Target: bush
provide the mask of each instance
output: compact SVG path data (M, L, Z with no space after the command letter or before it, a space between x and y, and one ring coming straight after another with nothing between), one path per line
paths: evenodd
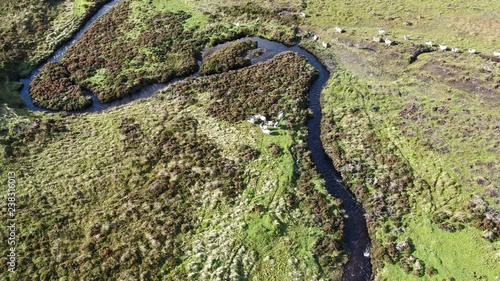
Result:
M215 52L203 58L203 62L199 70L200 74L206 75L225 72L230 70L237 69L243 67L248 66L252 63L249 58L244 56L246 52L257 47L257 43L253 41L239 41L235 42L232 42L225 45L216 50Z
M82 109L91 105L91 99L89 96L85 96L80 86L73 83L69 76L71 75L64 66L58 63L50 62L43 67L39 75L34 78L30 85L30 95L32 98L35 105L45 108L55 110L77 110Z

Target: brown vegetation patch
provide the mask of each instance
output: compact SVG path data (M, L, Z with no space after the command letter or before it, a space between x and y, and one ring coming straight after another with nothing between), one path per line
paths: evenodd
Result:
M217 49L212 53L207 55L203 58L203 62L200 68L199 72L204 75L207 75L225 72L231 70L238 69L250 65L251 63L250 59L244 56L248 51L257 47L257 43L254 41L244 40L246 41L242 41L232 42L227 44Z
M51 62L46 64L39 74L33 80L30 85L30 94L35 105L54 110L75 110L85 108L91 104L91 99L89 96L85 96L80 86L74 83L70 78L70 74L64 66L57 63Z
M256 114L261 114L270 118L276 118L280 112L286 112L288 119L288 126L304 125L307 114L307 89L315 77L315 69L308 64L306 59L294 52L285 52L277 55L271 60L238 70L205 77L195 81L196 89L191 86L192 79L188 79L183 83L177 83L176 88L188 98L196 91L208 92L211 96L208 112L213 116L229 122L235 122L244 120Z

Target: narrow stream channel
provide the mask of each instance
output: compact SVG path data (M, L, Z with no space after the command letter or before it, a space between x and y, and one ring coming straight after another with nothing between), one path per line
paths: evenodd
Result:
M320 137L321 120L322 116L320 103L321 91L329 78L329 71L310 53L296 45L289 48L283 44L256 37L248 37L239 40L252 40L258 42L258 47L264 49L264 54L252 59L252 64L267 60L284 51L293 51L303 56L317 69L319 76L310 87L308 95L309 99L309 106L313 113L308 122L308 144L312 154L312 160L325 180L328 193L341 200L348 216L344 223L344 241L349 251L349 259L345 266L342 280L370 280L372 270L369 254L370 241L364 216L364 211L350 191L344 186L340 175L335 169L330 158L326 154L322 145ZM149 97L169 84L183 79L173 79L167 84L154 84L143 88L133 95L108 103L100 103L94 95L92 99L92 107L74 113L97 112L128 103L135 100ZM113 0L101 8L82 28L73 39L59 48L46 62L60 61L68 47L75 43L92 23L121 0ZM28 108L37 111L54 112L34 106L29 93L29 84L45 64L45 62L34 70L28 78L21 79L22 86L21 95ZM199 74L195 73L190 76L196 76Z

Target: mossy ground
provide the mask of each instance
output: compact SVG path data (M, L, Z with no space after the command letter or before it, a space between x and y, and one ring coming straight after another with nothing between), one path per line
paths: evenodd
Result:
M377 278L395 280L416 280L420 278L434 280L453 277L457 280L469 280L476 275L488 279L496 278L498 270L498 257L499 241L490 242L482 236L488 231L483 229L472 211L467 207L474 194L482 194L483 199L491 204L484 212L494 212L497 198L490 196L484 184L478 184L475 180L480 172L488 179L495 177L488 168L465 174L457 174L456 168L466 169L463 164L458 165L459 157L479 157L485 147L480 145L468 145L469 154L457 150L470 141L467 137L457 146L444 151L438 148L430 149L429 145L421 145L433 141L427 137L405 133L408 126L398 126L402 119L400 115L401 109L408 102L407 95L392 94L372 91L360 81L349 74L337 76L324 91L324 142L336 165L341 171L346 182L362 200L367 212L379 215L388 210L391 215L385 219L378 217L369 221L374 247L373 255L384 261L384 255L377 251L377 247L390 247L387 237L396 236L398 242L408 238L413 244L412 256L422 260L426 268L435 268L438 272L433 275L426 274L421 277L413 269L409 275L402 269L409 263L411 267L414 262L408 262L404 255L396 260L397 264L386 262L384 266L377 266ZM397 205L401 214L392 215L389 205L387 210L379 210L379 204L371 205L377 199L377 193L384 189L382 180L387 176L391 179L389 183L399 184L400 180L411 178L412 182L405 182L401 191L382 194L389 199L396 194L408 199L406 204ZM448 121L448 127L440 130L439 124L431 125L420 119L413 121L422 122L418 127L421 132L428 126L437 134L457 129L449 126L454 122L440 116ZM451 217L449 221L442 222L434 220L434 214L445 211ZM379 155L394 155L392 162L380 162L377 157L377 150ZM494 162L493 155L483 152L486 157L483 161ZM441 114L430 108L426 111L431 117ZM403 174L392 176L401 167L407 167ZM448 137L445 141L450 141L457 145L458 141ZM377 149L376 142L386 143ZM360 165L360 170L352 169L355 165ZM431 103L430 107L436 107L437 103ZM496 132L485 130L484 134ZM479 136L476 141L484 141ZM403 206L410 207L406 211Z
M442 2L386 1L373 2L359 1L277 1L261 3L266 8L279 10L284 20L271 17L264 20L238 7L238 15L229 12L234 4L245 4L247 1L214 1L152 1L157 8L187 10L194 16L184 24L189 27L204 25L212 13L216 13L220 20L227 20L226 27L235 31L246 29L257 35L284 40L291 38L292 28L283 28L290 18L298 18L300 31L312 31L320 36L319 42L305 41L319 54L335 54L336 60L330 65L342 74L333 76L323 94L324 126L332 131L323 130L323 143L339 169L343 171L345 182L362 200L369 213L377 214L373 204L381 200L378 193L380 187L373 180L383 178L398 194L383 194L382 201L401 205L401 209L380 210L388 219L372 226L370 230L374 244L372 259L378 263L374 275L375 279L384 280L441 279L472 280L481 276L489 280L499 277L499 240L491 242L483 238L491 224L484 214L498 214L498 177L499 173L498 120L499 63L488 59L493 50L498 50L498 1L484 0L471 2L455 1ZM72 173L53 171L85 185L88 179L77 176L79 172L89 173L97 155L115 155L100 144L119 145L119 135L111 132L118 121L112 122L110 116L122 110L148 112L142 101L135 105L100 115L84 117L88 125L71 121L77 130L69 143L62 144L63 140L51 140L53 147L50 151L60 156L52 161L50 154L30 159L41 169L56 169L67 157L61 150L70 150L85 167ZM462 49L476 48L482 56L465 53L455 54L435 51L419 55L413 63L409 63L415 49L426 40ZM238 238L259 236L263 241L276 230L269 222L270 216L255 215L244 218L256 224ZM287 253L287 242L276 239L271 249L262 244L252 245L270 257L258 265L261 274L279 274L279 270L267 271L265 262ZM387 37L394 39L399 45L387 46L371 41L379 28L386 28ZM381 253L382 249L394 250L394 244L411 239L414 249L409 253ZM313 232L290 229L290 237L296 237L305 243L296 245L295 249L308 249L310 242L305 237ZM286 156L280 156L279 160L255 162L255 169L286 166ZM62 179L39 172L34 180L41 174L48 178L32 189L33 194L39 186L61 186ZM243 140L266 156L265 142L274 136L264 136L255 141ZM436 272L422 274L409 255L416 257L426 270L433 266ZM27 119L10 110L4 110L5 118L12 120ZM223 150L230 155L233 150L224 137L211 140L225 144ZM290 270L280 258L273 269ZM287 173L269 176L279 178L278 185L286 181ZM397 257L401 262L395 264L381 257ZM321 49L321 40L330 43L332 48ZM337 24L347 31L341 34L334 32ZM252 130L244 121L238 130ZM99 151L92 157L83 155L86 146L89 153ZM280 135L279 145L291 141ZM243 196L255 197L250 187ZM125 168L123 177L129 176L131 168ZM221 34L215 34L211 42L216 43ZM408 34L413 38L404 42L402 36ZM296 15L302 11L307 15L302 19ZM4 127L12 127L12 122L3 122ZM390 182L402 183L400 187L391 186ZM220 208L219 212L224 213L229 209ZM226 129L224 122L216 122ZM87 135L94 130L98 135ZM285 277L276 275L277 281ZM82 141L87 144L77 148ZM127 155L127 162L134 158Z
M35 112L26 119L12 115L5 127L3 142L2 181L6 171L16 171L18 179L17 249L19 256L19 270L16 276L2 272L4 279L21 280L67 278L82 278L86 280L121 279L168 280L310 280L340 276L345 254L341 246L342 214L340 204L326 193L323 182L315 171L310 169L311 164L303 144L306 133L299 125L288 129L286 121L269 136L262 133L258 125L242 120L224 121L209 109L215 93L202 85L225 80L225 72L219 79L209 76L172 85L152 98L139 101L101 113L66 116L58 114L46 115ZM262 64L232 72L230 76L240 81L250 70L272 79L271 71L281 67L290 74L284 84L269 84L278 89L295 85L302 89L300 77L313 75L311 67L297 55L288 53ZM337 246L336 251L320 253L314 251L319 239L325 239ZM233 94L254 96L259 88L269 83L263 78L260 85ZM286 113L297 120L305 120L305 110ZM322 263L323 257L334 258L336 263ZM305 91L289 92L290 96L300 97ZM278 97L279 103L285 106L291 101ZM293 61L291 69L285 68L287 59Z

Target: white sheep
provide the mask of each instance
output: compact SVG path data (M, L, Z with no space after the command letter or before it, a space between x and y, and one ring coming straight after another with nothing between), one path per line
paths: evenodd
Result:
M284 114L285 113L281 112L279 113L277 118L279 119L283 119L284 115Z
M253 124L255 123L255 119L256 118L252 117L247 120L247 121Z
M449 48L445 45L443 45L439 44L439 46L440 50L445 51Z
M271 133L271 131L267 129L262 129L262 132L265 134L270 135Z
M411 39L409 35L404 35L403 38L405 40L410 40Z
M269 126L260 124L259 126L262 130L266 130L269 128L267 127Z
M233 24L237 27L240 27L242 25L238 22L236 22Z
M314 33L313 40L313 41L317 41L318 40L318 36L315 34Z
M279 122L275 122L273 126L274 128L278 128L279 126Z
M393 41L387 38L384 39L385 44L389 46L392 45Z
M387 32L383 29L379 29L378 32L380 35L385 35L386 33Z
M261 115L259 115L259 119L264 122L266 122L267 118L265 116Z
M272 126L274 123L274 122L270 120L266 122L268 123L267 124L268 126Z
M433 42L431 41L427 41L426 40L425 45L432 47L433 46Z
M328 43L323 41L322 44L322 45L324 48L328 48L329 46L329 44Z
M493 56L498 57L500 57L500 51L493 51Z
M300 17L305 18L306 16L306 14L302 12L299 14Z
M469 48L468 51L469 53L474 54L476 53L476 50L474 49Z
M342 33L345 31L340 27L335 27L335 29L338 33Z
M376 36L373 36L373 41L374 41L378 43L381 41L381 38Z
M460 53L460 49L456 48L452 48L451 51L452 52L456 53Z

